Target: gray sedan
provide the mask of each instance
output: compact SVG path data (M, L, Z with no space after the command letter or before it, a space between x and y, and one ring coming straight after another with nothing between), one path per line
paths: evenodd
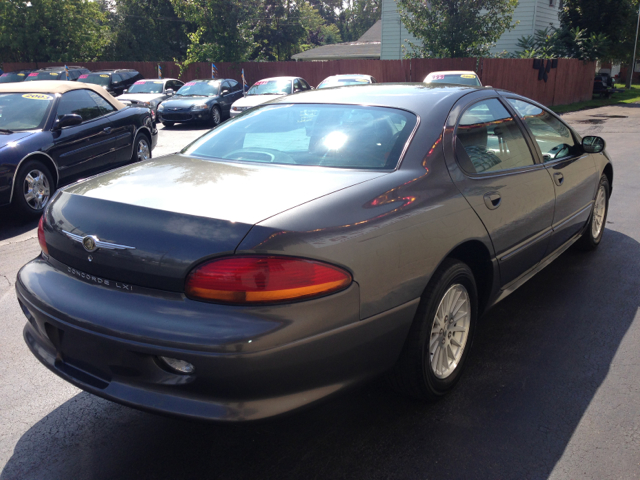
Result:
M590 251L602 241L614 172L600 137L581 137L542 105L508 92L475 87L383 84L301 93L252 109L202 136L178 154L152 159L76 183L57 193L48 206L37 231L43 253L20 271L16 285L19 301L28 320L23 334L32 353L51 371L84 390L133 407L201 419L237 421L270 417L309 405L383 373L396 390L427 401L448 393L460 378L480 316L573 245Z

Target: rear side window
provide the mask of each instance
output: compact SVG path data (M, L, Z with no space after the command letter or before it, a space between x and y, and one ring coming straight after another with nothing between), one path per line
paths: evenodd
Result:
M509 101L516 111L526 124L534 137L541 151L544 161L546 162L580 154L581 150L575 141L569 128L553 115L546 111L530 103L514 99L509 99Z
M59 119L66 114L76 114L81 116L84 122L104 115L103 111L97 103L92 99L87 90L75 90L65 93L60 99L57 110L57 119Z
M534 164L533 158L520 128L503 105L496 98L475 103L465 111L459 121L456 132L456 155L462 168L469 173L493 172L529 166Z

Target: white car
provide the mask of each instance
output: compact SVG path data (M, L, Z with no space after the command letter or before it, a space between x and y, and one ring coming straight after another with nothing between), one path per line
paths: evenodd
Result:
M141 106L145 106L151 108L154 121L156 118L158 104L169 98L183 86L185 82L175 79L167 78L165 79L144 79L136 81L125 93L119 96L118 100L124 104L130 106L134 105Z
M444 83L461 85L478 86L482 86L482 84L476 73L472 71L438 71L429 73L423 82L428 84L432 83L436 83L440 84Z
M300 77L290 77L284 76L282 77L275 77L263 79L253 84L244 97L234 102L231 108L230 115L231 119L248 109L261 104L278 97L302 91L313 90L307 81Z

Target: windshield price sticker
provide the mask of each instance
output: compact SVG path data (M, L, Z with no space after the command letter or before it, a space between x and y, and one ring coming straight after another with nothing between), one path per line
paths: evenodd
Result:
M81 79L88 78L88 74L84 74L83 76L82 74L79 78Z
M461 75L461 78L476 78L476 76L474 75L465 74Z
M1 75L0 76L0 77L4 77L9 76L7 75L9 74L5 73Z
M195 82L188 82L183 86L192 86L196 84Z
M51 76L57 76L60 74L56 73L50 73Z
M39 100L51 100L54 98L50 96L45 94L25 94L21 96L26 99Z
M254 82L254 86L263 85L268 83L270 82L264 81L259 81L255 83Z
M38 74L38 73L33 72L35 73L31 73L27 76L31 77L36 76L37 78Z
M138 85L146 84L145 83L145 81L137 81L133 84Z
M109 75L100 75L100 77L105 78L109 78Z
M164 82L160 81L154 81L155 84L161 84Z
M444 75L431 75L431 80L444 80Z
M25 76L25 74L23 73L19 73L16 75L21 76Z

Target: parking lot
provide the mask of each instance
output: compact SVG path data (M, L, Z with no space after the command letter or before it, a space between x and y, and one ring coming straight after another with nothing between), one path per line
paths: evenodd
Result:
M564 116L580 133L603 136L616 171L604 242L593 255L570 250L483 317L464 378L453 393L435 404L425 404L399 396L376 382L309 410L276 420L242 425L221 425L193 422L136 411L82 392L49 372L29 352L21 336L25 318L15 298L14 283L18 269L40 252L35 233L36 222L24 222L0 211L0 308L3 330L0 345L0 479L221 478L336 478L389 479L500 478L505 479L640 478L640 362L637 355L640 348L640 200L637 186L640 181L640 105L626 105L579 112ZM161 130L154 156L175 152L205 132L206 127L178 126Z

